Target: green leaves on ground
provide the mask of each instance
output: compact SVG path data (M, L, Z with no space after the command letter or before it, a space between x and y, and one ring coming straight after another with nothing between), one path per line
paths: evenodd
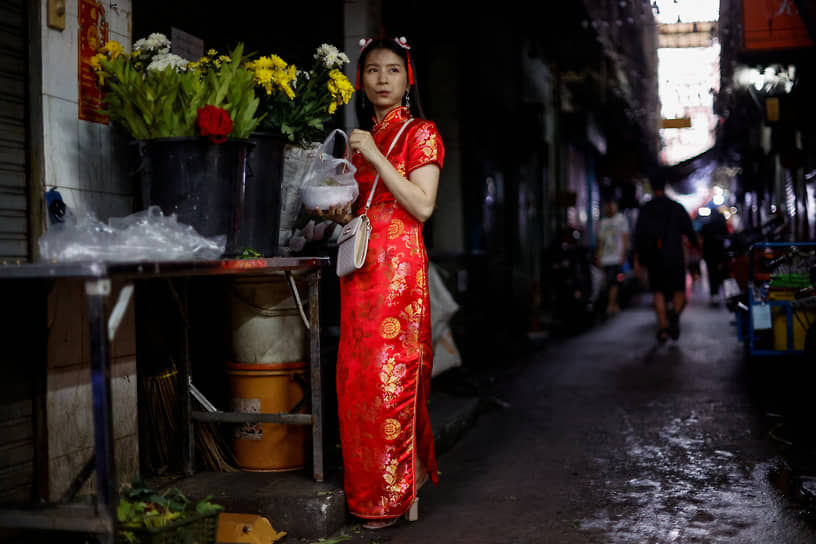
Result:
M221 511L223 507L210 501L210 496L196 502L191 501L178 489L172 488L159 492L145 486L138 478L130 487L122 490L117 508L117 518L122 528L156 528L164 526L174 521L193 515L205 515Z

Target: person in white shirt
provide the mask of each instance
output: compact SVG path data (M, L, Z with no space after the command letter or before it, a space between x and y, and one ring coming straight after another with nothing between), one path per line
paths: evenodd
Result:
M603 269L608 287L608 294L607 315L613 315L621 312L618 300L619 288L623 278L623 269L629 245L629 236L630 232L629 225L623 214L619 212L617 202L609 200L604 207L604 215L598 223L598 241L595 260L597 265Z

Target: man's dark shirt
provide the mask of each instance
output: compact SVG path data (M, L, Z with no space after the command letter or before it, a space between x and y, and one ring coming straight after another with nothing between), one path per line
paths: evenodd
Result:
M700 236L703 241L703 258L708 261L716 261L724 259L724 240L729 234L728 226L725 219L722 215L715 211L707 223L702 226L700 230Z
M691 244L699 248L697 238L688 213L682 205L662 194L648 202L641 208L636 225L634 242L640 263L648 267L660 267L667 269L684 268L685 264L682 237L686 236Z

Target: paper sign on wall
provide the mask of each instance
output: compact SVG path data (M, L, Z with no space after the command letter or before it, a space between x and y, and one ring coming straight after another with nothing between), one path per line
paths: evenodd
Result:
M764 304L754 304L752 310L753 326L754 330L767 330L772 328L771 312L770 305Z
M185 32L175 27L171 27L171 52L191 61L198 61L204 54L204 43L202 39Z

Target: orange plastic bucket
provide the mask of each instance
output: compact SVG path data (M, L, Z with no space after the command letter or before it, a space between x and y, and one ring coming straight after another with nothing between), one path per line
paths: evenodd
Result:
M294 363L256 364L227 363L227 371L230 381L232 411L251 413L273 413L290 412L297 406L293 413L308 413L308 370L305 362ZM268 472L297 470L304 467L310 432L310 426L272 423L248 423L236 425L233 436L233 451L237 463L242 470Z

